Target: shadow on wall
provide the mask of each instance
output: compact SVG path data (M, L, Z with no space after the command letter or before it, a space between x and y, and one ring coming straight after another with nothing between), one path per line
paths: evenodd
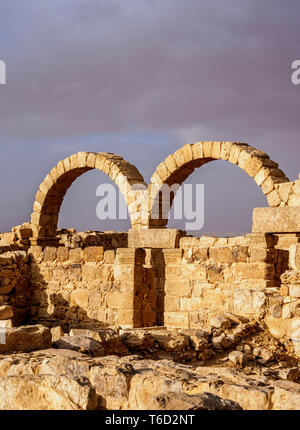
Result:
M72 328L88 328L93 329L119 325L138 327L144 327L164 324L164 310L165 294L164 290L165 276L165 265L162 249L127 249L122 251L122 261L117 260L113 250L106 251L110 258L109 264L106 257L100 261L95 261L84 260L59 262L55 261L42 261L31 255L31 275L30 286L32 294L28 323L41 323L50 327L61 325L65 333ZM56 252L54 247L52 252Z

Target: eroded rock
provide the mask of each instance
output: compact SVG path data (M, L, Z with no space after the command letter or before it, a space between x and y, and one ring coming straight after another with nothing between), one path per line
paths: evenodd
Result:
M0 345L0 354L11 352L27 352L42 349L46 349L51 347L52 340L51 333L50 329L41 325L29 325L15 328L7 328L5 332L5 343Z
M100 357L105 355L105 351L102 345L98 342L88 337L84 336L69 336L65 335L57 341L53 343L53 347L60 349L68 349L86 354L92 356L96 357Z

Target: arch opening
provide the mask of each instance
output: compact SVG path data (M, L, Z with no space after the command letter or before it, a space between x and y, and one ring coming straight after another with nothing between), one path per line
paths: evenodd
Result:
M132 228L141 225L140 215L135 205L131 204L135 201L135 188L137 184L146 187L142 176L135 167L126 161L120 156L108 153L97 153L79 152L59 162L45 178L36 194L31 218L31 222L33 229L34 238L55 238L57 230L58 218L62 203L69 188L78 177L90 170L97 169L109 176L119 188L127 204Z
M164 203L161 191L166 184L169 188L176 184L180 185L198 168L212 161L220 160L227 161L238 166L248 174L256 183L261 189L266 198L269 205L274 207L286 205L282 200L278 191L278 186L284 182L289 182L289 180L279 168L277 163L271 160L267 154L244 143L226 142L198 142L194 144L188 144L176 151L165 159L157 168L152 176L150 186L149 221L149 228L166 228L168 221L168 217L162 209ZM175 196L171 197L171 201L171 206ZM154 212L155 217L151 216ZM156 212L159 207L159 213Z

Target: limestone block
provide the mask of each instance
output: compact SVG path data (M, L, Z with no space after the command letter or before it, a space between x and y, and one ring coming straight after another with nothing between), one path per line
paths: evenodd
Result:
M270 169L266 167L262 167L256 174L254 177L254 181L260 186L265 182L270 175Z
M55 342L59 340L64 334L63 330L62 330L61 326L55 326L57 327L53 327L49 330L51 330L52 342Z
M0 410L92 410L96 408L97 404L95 390L91 385L87 378L83 377L60 375L15 375L11 376L2 376L0 379Z
M89 246L84 249L84 259L86 259L86 261L102 261L104 253L104 248L101 246Z
M65 173L65 169L64 164L62 159L61 162L60 160L56 167L57 171L58 178L59 177L60 177Z
M198 159L202 159L203 157L203 144L202 142L198 142L193 145L192 146L193 156L194 160Z
M156 171L157 173L160 177L163 183L164 182L165 182L171 174L165 163L163 162L157 167Z
M300 244L292 244L290 248L289 257L289 264L291 269L296 270L300 270Z
M0 323L0 329L8 329L13 327L12 320L10 319L4 319L2 320L1 318Z
M228 161L234 164L237 164L238 162L239 156L242 149L243 148L239 145L235 143L233 143L231 147L229 156Z
M266 233L287 233L300 232L300 208L286 207L282 207L270 208L255 208L253 212L253 222L252 229L253 233L265 232Z
M267 198L268 202L271 207L276 207L280 205L281 203L281 199L279 194L277 190L274 190L268 194Z
M90 293L88 297L88 305L94 308L100 308L103 302L103 293L100 291L94 291Z
M164 312L175 312L180 311L180 305L179 298L180 297L169 294L165 297L164 306Z
M173 155L175 160L178 167L180 167L185 164L185 159L183 151L180 149L176 151ZM152 183L152 179L151 177L151 181Z
M249 316L253 318L261 318L265 313L265 309L267 301L267 296L263 292L244 289L245 290L235 290L233 297L233 312L239 315L245 316Z
M69 259L72 261L81 261L83 257L83 253L82 249L78 248L74 248L76 249L70 249L69 252Z
M187 144L182 148L183 156L184 154L184 159L186 163L191 162L189 161L193 160L193 155L192 146L191 144Z
M74 154L69 157L70 159L70 167L71 169L75 169L79 167L78 156L78 154Z
M215 262L220 263L228 263L230 264L234 262L233 252L233 249L229 247L211 247L209 250L209 255L211 259Z
M220 159L221 147L221 142L213 142L212 147L211 153L211 157L215 159Z
M52 339L50 329L42 326L43 325L30 325L14 328L8 328L6 331L6 340L5 344L0 344L0 354L15 351L25 352L42 349L46 349L51 347Z
M63 262L68 260L69 258L69 249L66 247L58 247L57 250L57 259L59 262Z
M218 282L223 282L224 280L224 267L222 264L218 263L214 264L212 264L207 267L207 274L209 282L213 283Z
M250 263L255 262L264 262L272 264L274 264L277 262L278 252L276 249L272 248L269 249L265 248L249 248L250 258Z
M165 284L165 294L171 294L179 296L184 297L191 295L192 289L192 287L189 283L184 280L176 279L178 280L170 279L166 279Z
M13 317L13 311L11 306L9 305L0 305L0 320L5 320L9 319Z
M290 195L288 202L288 206L291 207L300 207L300 195L298 194L294 194Z
M211 327L214 328L222 329L227 329L231 327L231 320L221 315L216 315L218 316L211 317L209 321Z
M259 171L263 165L263 160L259 158L255 157L251 157L251 159L250 159L245 167L245 172L249 174L253 179Z
M169 171L169 172L173 173L177 168L177 165L175 159L173 155L170 155L166 158L165 163L166 165Z
M203 305L203 301L201 297L193 297L191 298L180 298L180 310L183 311L196 311L200 309Z
M63 162L65 172L69 172L67 171L71 170L71 162L70 157L68 157L64 159Z
M132 294L119 293L115 292L116 293L108 293L106 297L107 305L110 308L122 309L129 310L133 308L134 298L133 291ZM137 299L135 299L135 304L138 309L137 303Z
M44 261L55 261L57 256L57 248L53 247L46 247L44 250Z
M85 289L80 289L76 288L75 290L71 292L71 306L79 306L84 309L86 309L88 302L88 291Z
M164 323L166 327L185 328L189 328L189 317L188 313L176 312L165 312L164 317Z
M274 187L274 182L272 177L270 176L268 176L266 180L262 183L261 188L263 193L266 194L272 193L270 192L273 191Z
M144 249L138 248L118 248L116 254L116 263L119 264L128 264L132 265L137 264L144 264L145 260L145 256L146 254Z
M201 236L199 245L202 247L210 247L217 243L217 239L216 237L208 236Z
M104 253L103 257L104 263L109 264L114 264L115 258L115 251L113 250L106 250Z
M87 159L86 165L91 168L95 168L96 156L96 154L94 153L89 153Z
M54 347L60 349L66 349L83 353L96 357L101 357L105 355L105 351L102 345L98 342L93 339L86 336L72 336L64 335L58 340L54 343Z
M211 156L213 143L212 141L205 141L207 142L203 142L203 154L204 158L211 158L212 154Z
M177 248L179 245L179 241L181 237L185 236L186 233L180 230L174 229L153 229L135 230L131 229L128 233L128 247L131 248Z
M285 183L279 184L278 189L280 197L283 202L288 202L288 201L292 186L293 183L291 182L287 182Z
M292 297L295 297L300 298L300 285L289 285L288 288L288 295Z
M233 351L229 353L228 358L235 366L242 366L243 364L244 358L244 354L240 351Z
M251 153L249 153L249 151L242 150L239 155L238 161L238 165L241 169L245 170L245 169L247 165L253 157Z
M235 277L237 281L252 279L273 279L275 274L275 269L273 264L264 263L262 262L246 263L240 262L242 263L234 263L234 269Z
M274 390L272 397L273 410L300 410L300 389L299 384L295 383L291 381L276 381L274 385L275 385Z
M208 258L208 248L194 248L193 251L193 258L195 262L203 262L207 260Z

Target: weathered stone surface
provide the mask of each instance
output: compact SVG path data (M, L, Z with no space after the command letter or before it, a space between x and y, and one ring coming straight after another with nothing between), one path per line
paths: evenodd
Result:
M229 400L224 400L217 396L213 394L209 393L204 393L200 395L192 395L172 393L173 394L162 395L157 397L156 399L159 406L157 409L162 410L239 410L243 409L237 404L239 403Z
M216 328L223 329L230 328L231 324L231 323L230 319L219 315L210 319L210 323L211 327Z
M275 383L274 392L272 397L273 407L274 410L300 410L300 385L290 381L279 381Z
M104 329L103 330L99 329L96 331L88 329L71 329L70 336L83 336L88 337L98 342L103 348L106 355L120 355L120 356L129 354L128 350L125 346L117 332L110 328Z
M253 233L258 233L262 232L267 233L291 233L300 231L300 207L287 207L269 208L255 208L253 212L253 224L252 229Z
M23 326L15 328L8 328L5 333L6 337L5 340L5 344L0 344L0 353L6 353L16 351L25 352L42 349L50 348L52 341L50 329L45 327L41 325L33 325L31 326Z
M180 238L185 236L185 232L175 229L166 229L168 230L161 229L137 230L130 229L128 233L128 246L131 248L138 248L142 247L147 248L174 248L178 247Z
M13 317L13 311L11 306L7 305L3 305L1 306L0 307L0 320L2 320L9 319Z
M4 376L0 377L0 410L78 410L95 409L96 405L96 400L95 391L92 387L87 379L83 377L77 378L73 378L63 375L41 375L37 376L29 375L24 375L20 376Z
M243 364L244 358L244 354L242 352L238 351L232 351L228 356L229 360L236 366L241 366Z
M55 342L59 340L64 334L63 330L62 330L61 326L57 326L52 328L51 329L52 342Z
M58 340L59 341L54 342L53 347L60 349L68 349L80 352L91 356L100 357L105 355L105 351L102 345L98 342L89 337L83 336L69 336L65 335Z
M289 262L291 269L298 271L300 270L300 245L298 244L293 244L290 246L289 253Z

